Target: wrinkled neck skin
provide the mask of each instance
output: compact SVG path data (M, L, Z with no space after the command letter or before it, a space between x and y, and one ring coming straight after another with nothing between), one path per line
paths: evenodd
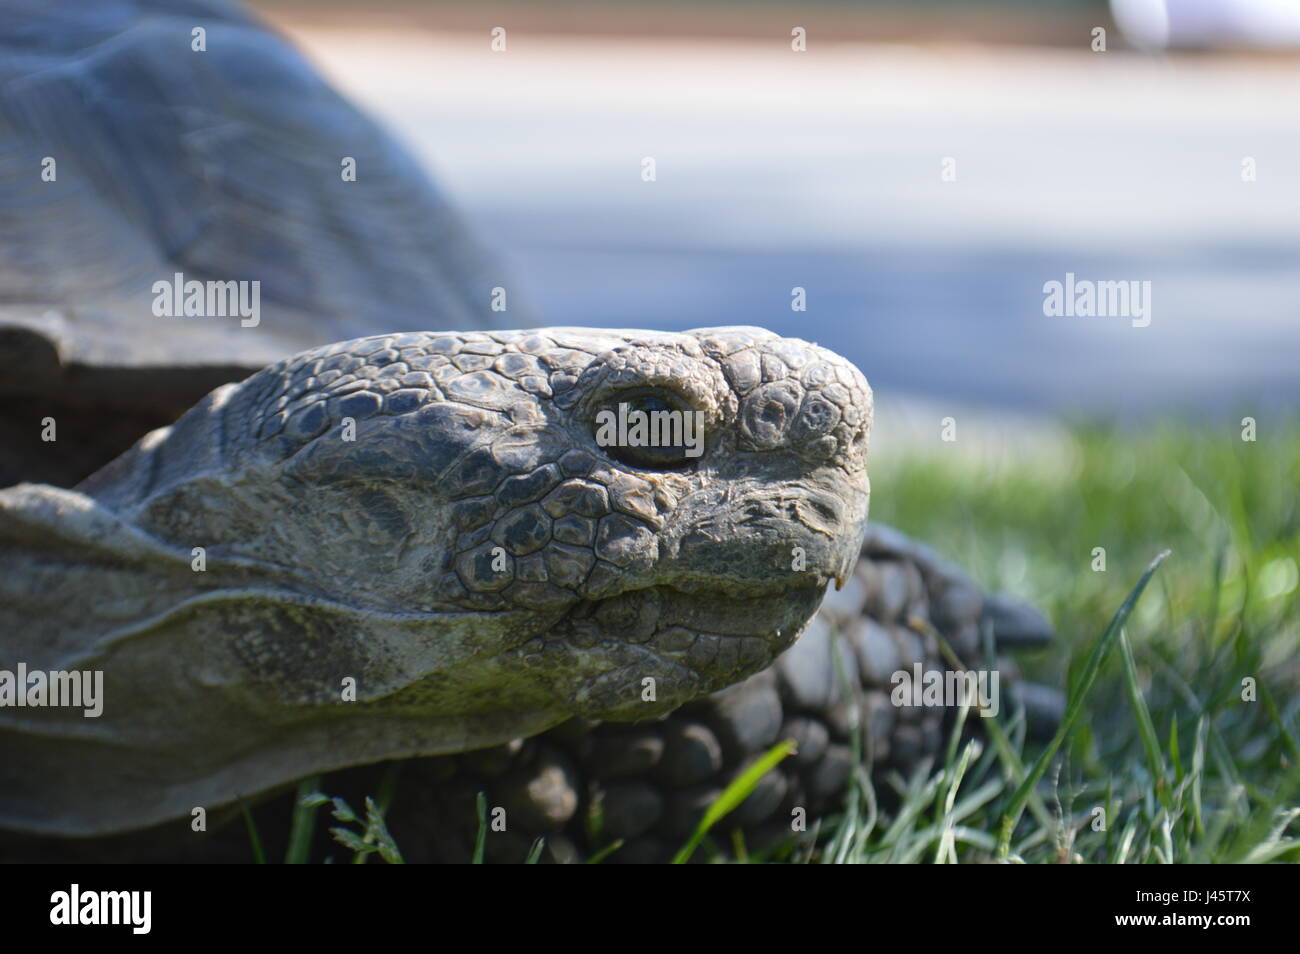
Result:
M688 471L638 475L606 458L591 444L589 422L609 373L598 366L610 342L585 340L587 365L572 390L549 401L505 376L485 395L455 393L467 373L439 375L417 411L387 398L402 413L348 414L347 391L314 404L329 420L297 422L294 399L332 380L320 367L355 363L350 352L322 348L214 392L173 426L156 432L73 491L28 484L0 491L0 669L102 671L103 714L91 719L76 707L0 707L0 827L69 835L103 834L181 817L316 772L384 759L465 751L540 732L575 715L624 720L652 718L766 667L814 615L827 582L851 568L867 516L866 468L815 465L799 455L783 456L723 424L757 415L716 371L715 357L674 343L702 366L676 388L709 415L716 438L708 456Z
M541 731L569 717L568 709L544 680L503 673L512 651L563 614L519 609L490 613L391 599L384 582L420 555L409 541L439 539L433 515L422 515L402 542L380 527L367 528L354 559L374 561L357 588L358 566L340 567L341 554L329 545L330 513L343 521L358 516L336 490L309 489L297 498L285 484L260 485L252 472L200 474L119 513L75 492L40 487L36 518L23 528L34 547L5 533L5 586L14 581L11 562L35 568L38 611L2 621L18 645L6 645L0 667L103 672L103 714L91 719L75 708L0 708L0 823L54 833L94 834L152 823L314 772L375 760L473 749ZM247 555L284 548L309 555L302 566L270 562ZM153 792L120 785L123 768L153 780ZM39 564L55 533L61 560L46 567ZM183 540L174 537L176 515L192 530ZM198 572L192 548L204 545L206 568Z

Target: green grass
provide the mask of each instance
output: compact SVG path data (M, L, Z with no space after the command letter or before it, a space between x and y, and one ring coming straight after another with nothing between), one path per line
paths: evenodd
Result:
M1059 629L1056 647L1018 661L1032 679L1070 689L1067 720L1049 747L1026 745L1024 727L1005 710L997 719L975 719L987 730L976 740L952 734L941 761L907 777L873 778L861 768L841 813L817 821L802 840L751 853L724 816L758 778L737 778L679 857L756 862L910 862L1143 863L1300 861L1300 501L1300 421L1260 421L1258 442L1243 442L1237 427L1167 426L1153 430L1076 426L1062 446L989 462L987 456L953 454L943 447L873 462L872 516L929 543L994 589L1015 593L1044 609ZM381 836L349 840L369 855ZM1094 569L1096 547L1105 548L1105 570ZM1172 553L1152 574L1149 565L1165 549Z
M944 763L918 778L889 780L903 801L895 814L870 828L850 811L824 825L832 840L847 827L856 831L852 851L837 851L835 861L1019 859L1028 862L1205 862L1299 860L1300 736L1300 502L1300 422L1264 423L1257 442L1243 442L1236 427L1166 427L1150 431L1078 426L1047 461L1021 455L992 464L935 451L873 466L873 517L929 542L992 588L1014 592L1042 607L1059 627L1059 646L1022 665L1036 680L1069 687L1078 718L1058 737L1055 755L1022 744L1019 726L1006 725L972 750L950 745ZM1148 563L1163 549L1172 551L1125 623L1107 630ZM1105 571L1093 570L1095 547L1105 547ZM1243 700L1245 680L1254 680L1255 701ZM1024 766L1037 758L1042 780Z

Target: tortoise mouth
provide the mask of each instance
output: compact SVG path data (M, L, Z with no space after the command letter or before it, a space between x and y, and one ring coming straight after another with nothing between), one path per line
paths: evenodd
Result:
M639 721L660 716L694 699L736 683L765 668L795 640L821 604L823 585L806 585L745 595L679 589L670 585L657 585L574 606L545 647L557 652L557 673L573 711L609 721Z
M722 593L701 587L681 588L669 584L627 591L615 596L579 604L568 613L567 640L578 649L589 649L601 643L616 643L641 647L668 662L684 666L719 688L739 680L769 665L777 655L790 646L816 611L825 593L822 583L740 593Z

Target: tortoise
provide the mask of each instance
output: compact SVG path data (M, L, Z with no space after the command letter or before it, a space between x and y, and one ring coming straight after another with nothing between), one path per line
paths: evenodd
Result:
M1033 609L990 595L923 546L866 521L871 391L859 370L824 348L744 326L681 333L571 328L504 330L490 302L507 281L409 157L321 82L286 44L226 2L135 0L90 15L73 3L12 4L0 25L1 126L32 183L0 196L10 214L1 240L3 427L16 438L0 496L0 670L103 672L102 717L67 708L0 706L0 827L32 836L101 837L144 829L188 833L190 816L322 771L415 756L412 804L392 810L418 833L412 858L451 861L466 856L480 790L512 820L489 850L506 859L544 832L559 861L595 850L583 819L595 805L623 860L661 861L729 778L779 738L795 738L799 752L762 782L734 818L758 838L788 834L791 810L826 811L850 784L855 736L875 769L916 768L938 749L948 709L891 703L896 674L947 669L942 643L973 666L986 634L1002 649L1044 645L1053 630ZM159 318L147 294L178 271L201 282L260 281L265 309L251 325L225 317ZM596 440L600 412L627 407L701 415L706 440L695 456L679 441L651 448ZM1042 728L1060 707L1051 691L1016 682L1010 697ZM40 157L62 155L79 135L53 182L39 181ZM361 156L357 181L338 178L337 156ZM75 840L55 851L79 858L93 849ZM202 26L208 50L189 52L194 28ZM57 441L34 439L53 421Z

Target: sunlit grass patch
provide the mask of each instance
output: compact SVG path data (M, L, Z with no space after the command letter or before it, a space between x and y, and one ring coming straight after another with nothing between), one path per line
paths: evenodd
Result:
M1014 591L1045 609L1059 628L1059 645L1036 661L1021 660L1039 681L1070 686L1145 564L1161 549L1173 551L1125 626L1119 650L1103 660L1076 723L1035 789L1049 812L1029 811L1015 826L1004 856L1023 861L1147 862L1300 860L1296 806L1300 806L1300 621L1296 610L1300 599L1300 422L1266 424L1254 442L1242 441L1239 427L1166 426L1155 432L1079 426L1067 442L1068 466L1036 467L1032 456L972 467L935 453L873 463L873 516L931 544L995 589ZM946 763L908 780L890 780L901 802L888 829L856 840L854 852L835 851L838 860L992 860L1000 857L998 834L1026 765L1042 751L1024 750L1014 725L1007 731L1015 746L988 744L956 761L950 745ZM828 825L833 845L837 826L862 828L863 818L841 818Z

